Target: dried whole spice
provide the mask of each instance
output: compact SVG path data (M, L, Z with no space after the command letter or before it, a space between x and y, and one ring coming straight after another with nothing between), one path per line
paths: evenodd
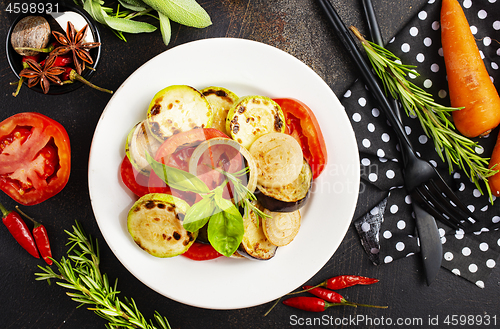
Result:
M48 22L44 17L38 16L27 16L20 20L14 27L11 37L11 44L17 53L23 56L34 56L39 52L25 48L41 49L46 47L49 42L51 30Z
M60 45L52 51L51 55L58 56L63 55L71 51L73 55L73 60L76 72L81 75L86 63L93 64L93 60L88 51L93 48L100 46L100 42L83 42L88 28L88 24L83 27L80 31L76 31L73 24L68 20L66 32L66 36L59 32L53 30L52 34Z
M50 88L50 82L52 82L60 85L62 80L57 76L61 74L66 70L62 67L54 66L56 56L49 56L45 61L45 63L43 67L33 59L28 59L25 61L29 67L24 69L20 72L20 76L28 79L28 87L31 88L39 83L41 87L44 94L47 94Z

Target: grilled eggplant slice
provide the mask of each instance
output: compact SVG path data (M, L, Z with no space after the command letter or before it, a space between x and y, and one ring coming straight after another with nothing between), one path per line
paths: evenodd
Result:
M229 136L230 134L226 129L226 119L230 109L238 99L238 96L230 90L220 87L212 86L199 90L205 97L208 101L213 111L214 118L213 122L212 127L217 129Z
M277 187L284 186L291 183L296 180L302 170L303 162L303 153L300 145L292 136L282 133L269 133L258 138L251 146L249 151L257 163L258 173L257 183L264 186L271 187Z
M150 174L151 168L146 158L146 150L153 158L161 144L157 139L152 136L146 126L146 120L136 124L127 137L126 146L126 154L134 168L140 172L148 176Z
M296 180L289 184L278 187L266 187L261 185L257 185L257 188L254 194L261 205L265 208L273 212L292 212L297 210L304 206L310 194L313 178L312 180L313 175L310 167L306 160L303 160L302 170Z
M253 142L259 137L265 134L273 132L284 132L286 127L285 122L284 115L279 105L270 98L262 96L246 96L238 100L229 111L226 121L226 130L230 133L232 138L248 149Z
M192 87L185 85L172 85L158 92L151 101L147 114L147 119L148 129L158 140L163 141L175 134L196 128L207 128L211 127L213 120L213 113L208 101L199 91Z
M179 255L187 251L194 242L197 236L198 232L193 233L184 229L182 219L190 206L183 200L167 194L160 194L152 193L142 197L133 205L128 214L128 231L137 245L150 254L157 257L171 257Z
M268 260L275 256L277 246L272 244L266 237L263 231L261 220L253 211L250 211L250 215L243 218L244 222L244 233L242 241L238 249L238 253L243 256L250 259L264 260Z
M271 243L277 246L284 246L292 242L295 237L298 233L300 228L301 219L300 210L285 213L281 212L272 212L266 209L264 213L270 216L266 218L262 221L264 234Z

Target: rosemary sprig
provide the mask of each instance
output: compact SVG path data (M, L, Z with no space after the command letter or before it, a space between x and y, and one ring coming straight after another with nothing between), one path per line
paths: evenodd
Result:
M243 176L249 171L249 167L245 168L232 174L222 170L216 169L225 176L227 180L232 183L234 187L234 191L233 191L235 203L240 206L244 208L244 216L248 217L250 210L253 210L256 215L261 218L271 217L263 212L258 208L256 207L254 203L257 199L253 192L252 192L244 185L239 177Z
M148 323L137 307L134 300L124 297L123 301L118 298L117 281L111 287L106 274L102 274L99 267L100 263L99 250L97 240L93 242L90 236L86 235L80 224L73 225L73 232L65 231L69 236L68 241L69 249L67 258L63 257L60 262L53 260L60 274L56 274L50 266L43 267L39 266L43 273L35 273L37 280L46 280L50 283L51 279L59 280L57 284L74 292L66 292L75 301L81 304L77 307L85 305L93 305L89 309L108 321L105 328L133 328L156 329L167 329L171 328L166 318L155 312L154 317L156 326L151 319Z
M490 202L494 202L487 179L498 171L488 168L489 159L481 157L476 150L481 148L478 143L456 132L454 125L450 120L451 112L461 108L447 107L434 102L432 95L405 78L410 74L420 76L415 70L415 66L402 64L401 60L390 51L364 38L354 26L350 29L360 41L370 61L375 72L380 79L386 92L401 102L407 115L418 119L426 135L433 141L435 149L442 161L447 163L450 175L454 170L454 166L462 169L475 185L480 192L484 195L481 182L485 184Z

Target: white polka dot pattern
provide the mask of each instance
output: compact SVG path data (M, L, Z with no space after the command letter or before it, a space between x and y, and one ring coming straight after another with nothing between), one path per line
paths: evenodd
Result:
M384 200L376 205L366 205L366 214L354 222L363 246L371 260L376 264L390 263L398 259L418 253L420 248L412 213L411 200L403 186L402 160L396 136L362 82L358 80L344 95L342 102L351 120L358 142L360 158L362 185L359 193L377 193ZM484 289L490 270L495 267L500 251L500 240L497 235L500 225L500 206L497 201L492 206L463 172L457 170L450 178L451 187L455 186L457 194L480 221L480 232L471 233L460 230L456 231L439 222L438 226L443 247L443 267ZM386 46L405 64L414 65L419 75L413 74L407 76L411 81L431 94L436 102L449 106L446 73L440 40L440 29L439 18L441 1L430 0L406 26ZM498 17L498 2L494 0L462 0L462 5L492 81L500 81L500 45L497 41L500 21ZM449 177L447 165L440 159L434 149L433 140L425 134L416 117L403 113L403 125L418 154L436 166L443 176ZM499 129L479 141L478 154L489 157Z

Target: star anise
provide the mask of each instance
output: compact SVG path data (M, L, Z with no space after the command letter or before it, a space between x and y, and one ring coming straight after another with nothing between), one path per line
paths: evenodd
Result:
M78 74L81 74L84 67L85 63L92 64L93 60L88 51L90 49L100 46L100 42L83 42L88 28L88 24L83 27L80 31L76 31L74 25L68 20L66 32L66 36L59 32L55 31L51 32L60 45L54 49L51 54L56 56L63 55L72 50L73 60L75 68Z
M53 82L57 84L61 84L61 79L57 76L61 74L66 70L62 67L55 67L54 64L56 56L49 56L45 61L45 63L43 67L33 59L26 59L25 61L29 67L24 69L20 72L20 76L28 79L28 87L30 88L40 83L43 93L46 94L48 93L50 86L50 82Z

